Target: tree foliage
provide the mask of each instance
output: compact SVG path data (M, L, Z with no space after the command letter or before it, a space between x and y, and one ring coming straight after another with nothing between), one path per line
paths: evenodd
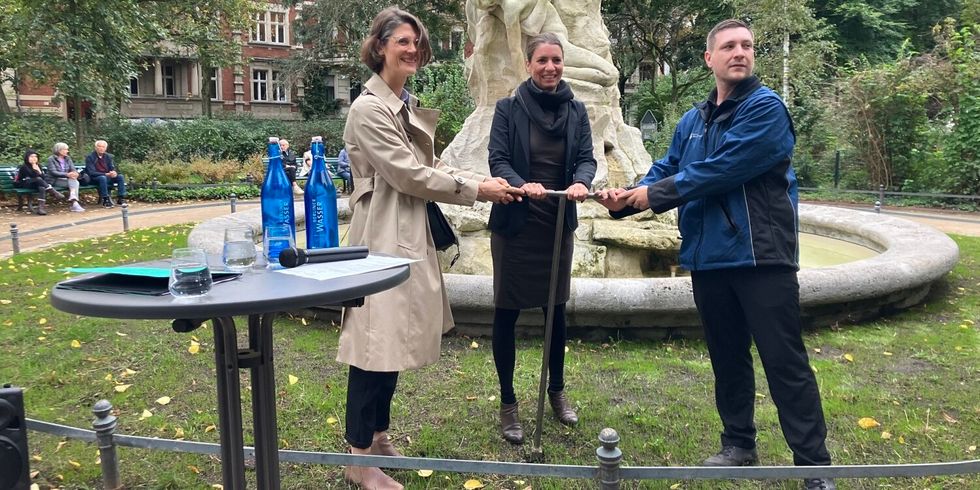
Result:
M474 103L468 92L466 80L463 73L463 64L459 62L442 62L425 66L412 78L413 91L419 99L422 107L437 109L441 111L440 117L437 124L435 138L435 154L440 154L462 128L465 119L474 111Z

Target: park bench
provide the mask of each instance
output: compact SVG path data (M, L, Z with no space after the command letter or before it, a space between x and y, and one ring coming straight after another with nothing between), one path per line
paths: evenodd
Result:
M21 211L26 202L29 212L34 213L34 206L37 196L37 192L32 189L14 187L14 180L17 174L19 166L0 166L0 194L5 195L16 195L18 200L18 205L17 210ZM98 190L97 186L93 184L80 185L79 193L88 190ZM84 165L75 165L76 170L81 173L85 169ZM55 186L59 191L63 191L67 193L67 187ZM47 169L43 165L42 170Z
M325 157L325 161L326 167L333 181L335 186L339 192L349 193L351 191L347 187L345 182L338 174L338 159L335 157ZM305 182L308 180L309 174L301 175L296 175L296 181L300 183L305 187ZM301 157L297 157L296 162L297 168L301 168L303 162ZM263 162L267 164L267 159L263 157Z

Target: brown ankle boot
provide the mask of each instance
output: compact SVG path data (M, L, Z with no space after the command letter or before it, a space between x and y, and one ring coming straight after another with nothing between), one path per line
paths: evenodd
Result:
M369 449L371 455L386 456L402 456L402 454L395 448L387 434L388 433L382 432L375 436Z
M518 418L518 405L516 402L512 404L501 404L500 413L500 426L502 437L509 442L513 444L522 444L524 441L524 435L523 430Z
M549 402L556 417L562 424L569 425L575 425L578 421L577 415L566 396L564 390L556 392L548 391Z
M37 206L35 212L38 215L46 215L48 214L46 208L46 200L44 199L37 199Z

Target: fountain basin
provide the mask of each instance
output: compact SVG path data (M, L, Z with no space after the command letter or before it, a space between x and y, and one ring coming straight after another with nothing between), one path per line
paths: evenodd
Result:
M864 259L837 265L802 269L799 273L802 318L805 327L817 327L869 319L901 310L922 302L934 284L954 267L959 257L958 247L948 236L930 227L899 218L848 209L802 204L799 211L801 232L842 240L872 249L879 254ZM570 334L582 338L606 338L611 335L629 338L657 338L699 335L700 325L693 299L690 277L666 278L573 278L567 311ZM489 335L493 312L492 299L492 277L448 273L444 276L458 331L470 335ZM188 238L190 246L202 247L213 253L220 253L223 229L232 225L249 225L259 233L261 222L259 209L252 209L206 221L196 226ZM543 320L540 310L528 310L522 314L518 324L519 333L533 335L541 332ZM350 214L346 200L340 200L338 207L342 218ZM302 208L297 206L297 222L303 221Z

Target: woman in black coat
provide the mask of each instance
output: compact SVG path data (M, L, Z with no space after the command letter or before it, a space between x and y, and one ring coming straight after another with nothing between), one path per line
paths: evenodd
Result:
M48 192L60 199L65 196L52 187L48 182L44 180L44 174L38 163L39 161L38 153L33 150L29 150L25 153L24 162L18 169L18 173L14 183L15 187L35 190L38 195L37 201L38 205L35 212L39 215L47 215L46 206L46 196Z
M590 124L585 106L575 99L569 85L561 80L564 55L560 39L550 32L530 38L525 52L527 68L530 78L519 86L514 96L497 101L489 145L489 165L492 176L505 178L511 186L521 188L530 199L504 206L496 205L492 207L489 223L494 274L494 292L493 353L501 391L501 435L513 444L523 443L523 431L518 418L517 400L513 387L515 359L515 325L522 309L537 308L547 309L550 269L557 219L558 199L546 197L545 190L565 190L569 199L581 201L587 197L596 169ZM559 421L570 426L579 419L564 391L565 307L569 295L573 246L573 231L577 226L576 205L565 207L564 225L549 363L548 395L551 406Z

